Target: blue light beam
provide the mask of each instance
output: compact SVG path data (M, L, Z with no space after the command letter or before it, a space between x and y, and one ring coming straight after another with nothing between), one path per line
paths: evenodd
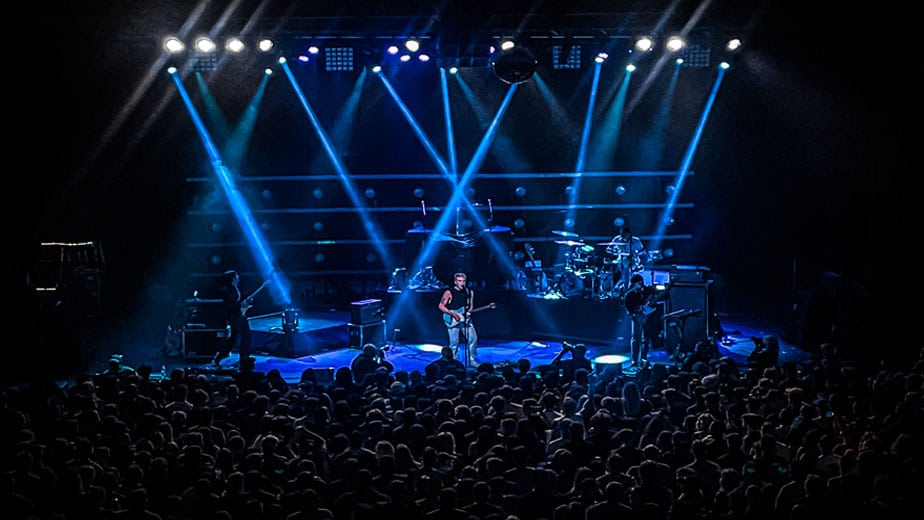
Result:
M223 164L222 158L180 79L175 72L171 76L188 111L224 194L241 228L257 266L261 278L271 281L272 288L271 294L275 303L287 305L291 304L289 283L273 268L273 255L252 214L243 196L236 186L233 173Z
M652 249L660 249L662 239L672 218L674 208L681 192L684 183L707 121L713 107L718 91L726 72L725 68L719 68L717 78L696 128L692 139L688 146L679 169L673 191L669 195L663 214L658 223L658 227L653 240Z
M359 193L339 155L327 133L324 129L286 62L282 61L282 69L285 73L320 140L324 149L354 206L358 211L365 230L380 257L387 272L391 271L395 268L394 261L385 245L384 236L367 210L365 203Z

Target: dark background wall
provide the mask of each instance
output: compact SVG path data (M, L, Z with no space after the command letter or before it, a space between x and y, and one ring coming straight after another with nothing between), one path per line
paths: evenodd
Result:
M789 1L737 4L748 45L723 84L691 167L695 174L684 187L683 198L695 202L695 210L681 216L697 237L678 247L682 263L707 265L721 275L729 304L773 301L773 311L787 313L812 297L833 273L862 301L871 292L892 297L908 259L909 227L903 213L913 191L898 183L909 163L911 134L904 123L920 104L914 94L920 84L911 71L900 41L873 55L879 67L871 70L866 59L876 37L902 37L901 20L864 10L809 12ZM15 98L32 117L12 139L12 172L26 187L14 190L16 243L21 274L33 273L43 240L93 240L105 245L106 263L100 278L106 321L158 336L164 311L189 287L186 244L198 238L187 213L202 206L208 191L187 179L210 175L210 166L186 112L164 72L152 66L160 55L159 37L180 27L188 15L187 7L105 2L89 7L59 4L21 20L21 25L47 36L32 50L33 64L13 85ZM276 78L268 89L242 170L249 175L303 174L329 169L288 85ZM354 139L345 156L351 172L433 172L432 163L414 142L393 105L371 87L356 117ZM530 96L531 84L520 91L502 131L521 155L490 154L480 171L508 171L512 163L532 171L568 171L574 167L576 136L551 132L564 126ZM713 70L691 73L678 90L660 169L676 168L701 110ZM611 156L613 170L635 169L661 84L656 84L623 122L623 143ZM259 80L230 73L209 83L227 118L235 120ZM582 122L587 79L575 75L550 82L570 123ZM433 105L434 84L400 84L429 134L440 135L440 113ZM328 96L315 104L321 119L332 125L354 82L314 85L314 92ZM43 322L66 323L60 317L37 316L28 276L19 285L29 323L26 340L43 339ZM482 131L472 114L458 119L460 150L473 150ZM475 91L494 104L503 90L475 83ZM707 12L729 15L717 2ZM462 10L448 13L462 21L470 19ZM851 43L823 40L822 36L847 38ZM524 6L509 4L507 14ZM803 44L804 34L818 39ZM70 38L83 38L72 48Z

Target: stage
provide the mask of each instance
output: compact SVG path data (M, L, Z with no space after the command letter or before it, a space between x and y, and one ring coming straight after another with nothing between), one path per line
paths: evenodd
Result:
M287 317L284 312L255 317L249 320L253 334L252 349L258 371L278 370L288 382L298 382L306 371L319 380L328 379L338 367L350 365L363 343L371 342L386 352L386 358L394 364L396 370L423 370L425 365L438 357L446 339L445 325L436 307L440 291L390 293L368 300L373 303L370 317L352 310L303 311L290 309ZM616 369L631 375L627 365L629 326L624 310L616 300L541 298L518 291L487 289L479 292L476 308L493 302L494 306L473 315L479 334L478 361L503 366L527 357L534 367L549 363L561 349L563 342L586 344L590 359L616 356ZM727 315L722 317L721 330L709 332L720 335L719 352L743 364L753 347L752 337L772 334L781 337L780 331L746 323ZM210 363L215 350L204 347L199 351L165 351L165 365L170 369L177 367L216 376L231 375L237 368L238 356L235 351L217 367ZM649 363L673 364L673 347L653 349L648 356ZM798 360L807 355L795 346L782 342L780 358ZM362 329L369 329L369 335L356 333ZM369 324L350 323L369 319ZM384 319L374 320L380 312ZM675 341L686 342L678 336Z

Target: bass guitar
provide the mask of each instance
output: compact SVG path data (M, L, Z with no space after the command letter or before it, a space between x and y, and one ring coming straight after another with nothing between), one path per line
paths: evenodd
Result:
M497 306L493 302L489 304L472 309L469 313L464 306L456 311L463 316L473 313L488 309L493 309ZM450 315L444 313L443 318L445 325L449 328L453 328L461 326L466 320L457 320Z

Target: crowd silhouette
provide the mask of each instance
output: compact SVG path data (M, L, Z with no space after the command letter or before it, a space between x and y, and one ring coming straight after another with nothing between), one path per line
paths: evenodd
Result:
M863 366L832 343L825 343L809 363L777 362L771 357L740 364L703 345L680 363L649 365L632 374L579 366L562 378L560 369L535 370L527 358L499 369L486 362L467 372L448 370L404 371L378 367L358 380L346 365L327 378L308 368L298 382L286 382L277 371L259 372L248 362L232 377L219 379L177 368L161 379L146 364L133 371L114 363L104 373L79 375L64 383L48 378L5 382L0 393L2 444L2 502L9 519L99 518L262 520L400 518L568 519L629 518L635 519L766 518L909 517L922 506L924 348L907 362Z

